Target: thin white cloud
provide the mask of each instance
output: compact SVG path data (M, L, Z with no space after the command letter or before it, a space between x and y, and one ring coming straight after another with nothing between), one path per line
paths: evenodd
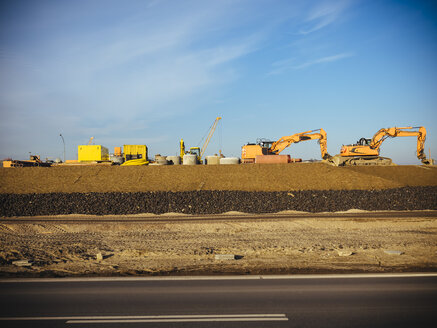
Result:
M255 44L251 40L246 42L241 42L238 44L221 46L217 48L207 50L204 55L207 57L206 64L211 67L217 66L235 60L248 54L256 50Z
M214 95L219 86L238 77L234 62L258 49L265 38L262 26L234 33L242 23L242 19L234 19L251 9L246 6L239 7L232 2L221 2L211 3L195 2L195 8L188 2L170 5L161 1L153 1L143 9L119 16L114 15L118 20L108 22L106 14L98 14L99 26L91 25L85 34L74 29L56 33L40 34L39 48L1 47L0 52L0 107L2 136L11 135L11 129L24 137L28 125L39 126L44 131L60 130L65 135L76 135L77 140L87 140L90 136L110 138L114 134L130 138L130 134L144 135L155 122L188 113L198 108L208 94ZM45 20L35 19L32 23L35 29L50 30L47 25L58 25L68 20L72 27L79 18L82 9L73 5L70 11L60 11L63 19L54 14L50 24ZM0 149L10 148L11 141L7 138L1 138Z
M307 68L314 65L332 62L338 61L342 59L349 58L355 55L352 53L340 53L340 54L329 56L322 57L314 60L307 61L303 63L299 64L295 64L296 60L293 58L283 60L275 62L271 65L275 68L269 72L268 75L278 75L290 70L299 70Z
M352 57L355 54L349 53L342 53L336 55L319 58L315 60L309 61L299 65L293 67L293 69L302 69L315 65L324 63L333 62L346 58Z
M296 59L296 58L293 57L293 58L284 59L284 60L277 61L273 63L272 64L273 67L280 67L278 68L285 67L289 67L293 65L295 63Z
M127 5L114 1L109 5L97 3L78 4L74 2L37 5L27 21L11 20L9 42L5 42L0 49L0 126L1 136L0 149L17 149L10 135L29 136L29 140L33 140L27 126L38 126L43 134L54 131L77 136L77 140L87 140L91 135L109 138L114 134L130 139L132 134L145 136L158 123L173 117L187 117L213 99L223 97L220 87L235 80L254 62L253 58L245 62L244 57L259 51L258 62L276 57L275 44L285 28L301 29L302 35L313 32L331 24L341 17L347 5L325 3L305 12L306 0L290 4L286 1L279 1L277 7L263 1L240 0L236 1L173 1L153 0L148 2L134 1ZM328 51L335 54L338 50L313 51L306 42L304 51L297 51L292 57L272 64L272 74L279 74L288 70L303 69L313 65L344 59L348 54L323 57ZM300 20L306 24L296 26ZM59 135L55 133L55 145Z
M311 10L304 24L305 26L299 30L299 34L304 35L310 34L330 25L339 19L344 12L350 4L350 0L340 0L338 1L326 1L319 4Z
M210 43L211 29L216 23L225 21L230 4L199 7L197 11L191 12L188 7L182 6L182 11L171 10L157 2L153 6L160 18L148 13L147 19L140 15L127 22L94 31L80 40L65 38L52 41L49 49L54 51L46 58L31 58L31 62L43 68L44 74L37 72L29 74L23 66L25 61L17 59L10 75L16 76L21 95L27 89L32 91L33 99L27 99L33 103L40 103L48 93L60 94L60 98L87 99L88 106L73 109L67 104L62 104L61 112L73 110L78 114L95 115L103 114L118 117L117 106L125 107L131 116L152 111L161 105L179 101L196 93L201 93L204 88L222 82L231 76L223 69L218 72L217 68L228 64L256 50L260 39L255 32L248 36L242 35ZM220 33L228 33L234 26L232 21ZM90 93L106 97L89 97Z

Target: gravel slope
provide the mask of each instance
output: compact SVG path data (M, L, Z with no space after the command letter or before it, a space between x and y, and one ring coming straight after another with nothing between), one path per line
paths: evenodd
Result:
M280 192L215 191L156 192L118 193L59 193L37 194L0 194L0 217L70 214L96 214L94 215L152 213L159 214L171 212L190 214L214 214L235 211L250 213L269 213L287 210L314 212L328 212L343 211L351 209L374 210L432 210L437 209L437 187L409 187L393 189L371 190L311 190Z

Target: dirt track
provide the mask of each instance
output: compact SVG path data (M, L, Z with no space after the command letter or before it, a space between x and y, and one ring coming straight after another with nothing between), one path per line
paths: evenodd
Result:
M337 217L333 218L281 218L274 220L240 220L236 215L234 220L199 222L171 222L161 221L154 223L87 223L60 224L47 222L35 224L11 222L0 224L0 238L2 246L0 253L0 276L148 275L187 274L213 274L228 273L249 274L272 273L374 272L437 271L437 220L433 218L413 217L399 218L374 219L370 217L353 219ZM22 259L30 260L31 267L17 267L11 262ZM219 260L215 256L225 254L237 255L237 260ZM391 254L385 251L400 251L401 255Z
M11 193L15 194L30 193L63 193L114 192L179 191L214 190L265 191L318 190L365 190L388 189L412 186L437 186L437 167L415 166L367 167L335 167L320 163L297 163L291 164L194 166L166 166L120 167L116 166L96 167L88 166L82 167L22 168L10 169L0 167L0 193Z

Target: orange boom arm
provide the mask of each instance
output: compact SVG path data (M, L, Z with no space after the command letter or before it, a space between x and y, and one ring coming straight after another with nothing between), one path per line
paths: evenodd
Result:
M319 129L317 130L312 130L300 133L294 134L290 136L285 136L274 142L270 148L270 152L273 154L278 154L282 152L286 148L290 146L291 144L314 139L318 140L320 147L321 151L321 155L324 160L330 157L327 151L327 135L324 129Z

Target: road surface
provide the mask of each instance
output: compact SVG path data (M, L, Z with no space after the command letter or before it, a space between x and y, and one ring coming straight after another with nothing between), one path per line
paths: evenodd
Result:
M332 276L250 276L198 278L134 278L62 279L0 280L0 327L178 327L182 328L189 327L432 327L437 321L436 307L437 301L437 274L420 274L416 275L354 275Z

